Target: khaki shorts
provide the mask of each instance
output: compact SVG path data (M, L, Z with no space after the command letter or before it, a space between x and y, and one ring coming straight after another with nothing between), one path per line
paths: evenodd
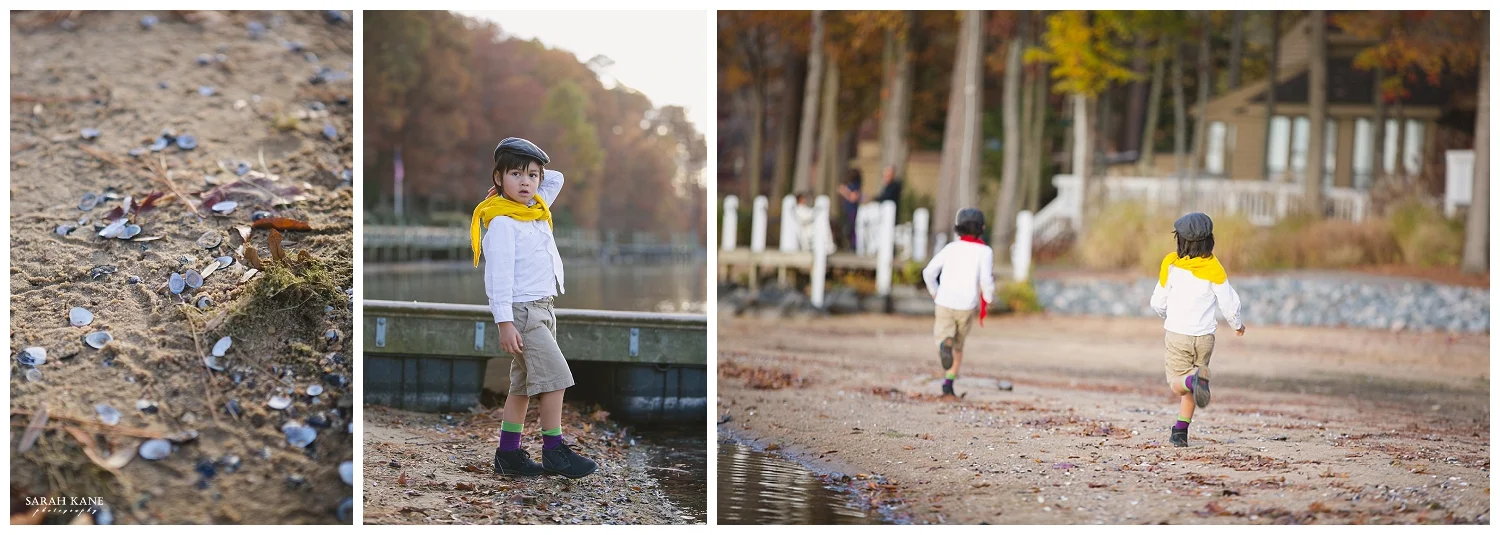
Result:
M557 329L552 297L540 300L513 304L513 324L521 335L523 343L523 354L514 356L511 361L509 394L530 396L565 389L575 384L571 371L556 341Z
M1165 337L1166 354L1165 373L1169 385L1182 386L1184 377L1196 371L1205 380L1209 379L1209 364L1215 343L1215 336L1211 334L1196 336L1191 336L1167 331Z
M955 310L940 306L936 306L934 332L936 342L939 346L947 338L953 338L953 350L963 350L966 337L972 325L976 310Z

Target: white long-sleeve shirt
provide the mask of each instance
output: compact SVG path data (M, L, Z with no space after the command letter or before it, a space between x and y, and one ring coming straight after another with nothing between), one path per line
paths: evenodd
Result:
M497 216L490 221L481 243L483 255L485 288L492 314L496 323L513 321L512 304L537 300L565 293L563 266L550 225L546 220L522 221L506 216ZM536 194L552 209L564 183L563 173L547 169Z
M923 271L923 278L937 305L956 310L971 310L978 307L981 291L986 302L993 302L995 289L993 274L993 251L989 246L978 243L958 241L950 243L937 253Z
M1156 285L1151 298L1151 306L1164 320L1164 328L1169 331L1187 336L1198 336L1215 333L1217 326L1217 320L1214 311L1216 304L1233 330L1238 330L1243 325L1239 316L1240 302L1239 296L1227 280L1221 285L1196 277L1189 270L1174 266L1169 266L1166 286Z

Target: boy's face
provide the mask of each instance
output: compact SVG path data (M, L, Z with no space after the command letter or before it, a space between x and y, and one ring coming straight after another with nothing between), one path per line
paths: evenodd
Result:
M529 162L524 168L518 168L505 171L500 178L500 186L505 197L523 204L529 204L533 198L540 184L543 171L541 165L535 162Z

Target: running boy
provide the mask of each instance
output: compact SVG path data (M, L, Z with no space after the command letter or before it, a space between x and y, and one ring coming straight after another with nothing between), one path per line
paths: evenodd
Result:
M487 198L476 207L470 227L476 267L482 253L486 259L484 281L491 311L498 326L500 347L512 356L509 392L504 405L501 432L494 463L496 474L533 476L547 472L575 479L595 472L596 463L573 452L561 437L561 418L564 390L575 382L556 341L556 319L552 305L554 296L563 291L564 271L553 235L551 209L565 181L562 173L543 168L550 160L540 148L523 138L506 138L495 148L492 187ZM543 447L541 464L534 462L520 444L529 397L540 394ZM481 226L488 228L481 237Z
M924 281L936 304L934 333L945 378L942 388L943 396L954 396L953 384L962 362L964 342L977 310L981 325L989 304L994 298L995 286L993 278L993 251L980 237L985 231L984 215L979 209L965 208L957 213L954 229L960 240L948 244L935 255L923 272Z
M1177 252L1168 254L1161 263L1158 285L1151 296L1151 306L1164 320L1166 353L1165 372L1170 388L1181 397L1180 414L1171 431L1170 440L1175 447L1187 447L1188 429L1195 407L1206 407L1210 401L1209 376L1209 361L1214 349L1217 324L1214 309L1216 304L1238 336L1244 336L1245 328L1239 316L1240 300L1234 289L1228 284L1225 270L1214 254L1213 222L1206 214L1194 212L1181 217L1174 224Z

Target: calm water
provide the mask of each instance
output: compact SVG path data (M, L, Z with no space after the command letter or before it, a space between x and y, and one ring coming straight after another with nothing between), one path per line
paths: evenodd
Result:
M706 437L703 426L676 426L672 427L649 427L633 431L651 451L652 463L648 471L655 478L675 504L693 517L692 522L707 523L707 503L708 497Z
M718 523L723 524L878 524L882 522L871 513L854 504L850 494L825 487L814 473L796 462L773 454L756 451L738 444L720 442L718 452Z
M703 263L656 265L604 265L582 261L569 261L565 268L567 293L556 298L556 307L565 308L628 311L701 313L706 312L707 270ZM368 299L475 304L486 304L482 270L467 263L409 263L405 264L367 264L364 273L363 296Z

